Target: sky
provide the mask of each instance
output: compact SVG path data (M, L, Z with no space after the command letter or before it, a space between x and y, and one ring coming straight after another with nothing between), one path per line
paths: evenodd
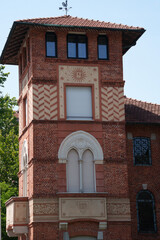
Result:
M68 3L71 8L68 14L74 17L79 17L115 23L119 23L131 26L137 26L145 28L146 31L137 42L136 46L132 47L123 57L123 78L125 82L125 95L130 98L137 99L143 101L160 104L160 27L160 0L98 0L100 1L92 0L68 0ZM22 19L46 17L53 17L65 15L65 12L59 9L62 5L62 0L47 0L43 1L35 0L29 0L25 1L19 0L9 0L1 2L0 21L0 56L1 54L11 28L14 21ZM8 94L12 97L16 97L18 99L19 92L18 85L18 66L5 65L5 72L10 72L10 74L4 88L2 89L3 95Z

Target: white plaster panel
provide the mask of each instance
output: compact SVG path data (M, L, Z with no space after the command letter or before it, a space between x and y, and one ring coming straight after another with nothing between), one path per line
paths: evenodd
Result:
M59 201L59 219L62 220L68 220L82 218L87 218L94 219L105 220L107 219L106 202L106 198L60 198Z

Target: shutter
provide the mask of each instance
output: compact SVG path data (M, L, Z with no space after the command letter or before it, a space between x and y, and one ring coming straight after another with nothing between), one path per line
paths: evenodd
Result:
M66 93L67 111L67 119L70 120L92 120L92 91L91 87L66 87Z

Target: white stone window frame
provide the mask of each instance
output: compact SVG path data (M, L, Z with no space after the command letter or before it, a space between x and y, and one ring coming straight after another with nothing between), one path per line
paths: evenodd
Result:
M103 158L104 160L102 148L99 143L95 137L88 133L84 131L77 131L68 135L62 142L59 148L58 155L59 163L67 163L68 159L68 154L71 150L75 150L77 152L78 156L79 163L80 185L80 192L83 192L82 179L82 167L83 155L86 150L90 150L93 155L94 169L94 192L96 192L96 175L95 164L103 164ZM68 183L67 181L67 185L68 187Z
M26 197L27 195L27 179L28 163L28 146L26 138L23 143L21 157L21 170L23 177L23 196Z

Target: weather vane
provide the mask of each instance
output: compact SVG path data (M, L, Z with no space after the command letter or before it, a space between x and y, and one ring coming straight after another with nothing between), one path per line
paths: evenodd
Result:
M59 10L65 10L66 12L66 16L68 13L69 9L73 8L72 7L68 7L68 1L67 0L64 2L62 2L62 6L64 7L59 7Z

